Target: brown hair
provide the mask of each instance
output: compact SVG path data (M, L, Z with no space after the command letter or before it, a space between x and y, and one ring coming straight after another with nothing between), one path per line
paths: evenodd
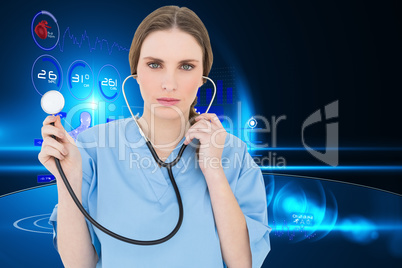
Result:
M149 34L156 31L167 30L175 28L187 33L194 37L201 47L203 52L203 76L208 76L212 66L213 60L212 50L208 33L204 25L198 16L191 10L185 7L171 6L165 6L157 9L147 16L140 24L136 31L130 48L129 57L129 61L131 70L131 74L136 74L142 43ZM197 104L197 95L190 107L189 120L192 126L195 122L195 117L199 115L195 110L194 106Z

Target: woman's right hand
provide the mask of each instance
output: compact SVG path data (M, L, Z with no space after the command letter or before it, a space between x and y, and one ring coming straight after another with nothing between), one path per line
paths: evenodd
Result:
M55 163L54 157L58 158L65 174L69 180L70 183L81 183L70 181L71 178L82 180L82 164L81 155L73 139L66 131L63 127L59 116L51 116L53 115L47 117L43 122L43 126L41 130L43 141L41 150L38 156L39 161L57 178L61 178L61 177ZM57 140L53 138L52 135L56 136ZM54 126L50 124L54 122Z

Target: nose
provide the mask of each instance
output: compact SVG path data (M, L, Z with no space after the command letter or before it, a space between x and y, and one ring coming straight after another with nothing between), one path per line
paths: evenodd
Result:
M177 89L177 81L174 73L166 73L162 81L162 89L168 91L172 91Z

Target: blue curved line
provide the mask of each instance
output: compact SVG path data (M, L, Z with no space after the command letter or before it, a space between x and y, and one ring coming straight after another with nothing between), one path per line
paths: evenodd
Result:
M57 20L56 19L50 12L42 10L40 13L42 13L42 14L50 16L57 24Z
M85 69L85 64L81 62L78 62L76 63L71 67L69 72L68 75L68 80L70 88L72 88L71 78L71 74L74 69L78 66L84 67Z
M46 11L42 10L44 11L39 11L34 17L31 24L31 33L34 40L37 45L37 46L46 51L50 51L50 50L54 49L59 42L60 35L60 31L59 26L56 19L50 12ZM37 41L34 34L33 28L35 19L40 15L47 15L51 17L54 21L56 24L58 31L58 38L56 43L52 47L48 48L42 47Z
M107 99L110 100L114 99L117 95L117 91L113 96L109 97L106 95L105 94L102 89L101 82L102 81L98 81L101 94Z
M41 12L43 11L41 11L37 13L34 17L31 23L31 33L34 40L34 41L38 44L35 38L33 30L34 22L37 16L38 16L43 13Z
M47 58L45 57L41 60L44 61L48 61L52 63L53 63L57 70L58 74L58 79L59 77L57 87L60 87L60 83L61 81L60 76L61 78L61 72L58 65L52 58Z

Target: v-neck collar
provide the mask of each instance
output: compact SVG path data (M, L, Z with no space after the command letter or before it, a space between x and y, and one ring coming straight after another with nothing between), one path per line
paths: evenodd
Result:
M139 169L143 172L143 174L150 184L150 185L154 192L156 198L159 202L162 197L166 192L169 187L170 181L169 176L166 177L162 170L167 168L163 167L159 167L147 145L146 144L145 140L140 133L137 125L132 118L128 118L126 122L126 129L129 134L134 136L135 140L140 142L137 142L137 146L134 148L130 146L130 148L133 153L138 152L143 156L141 157L150 160L146 160L147 166ZM184 161L190 157L192 153L195 153L195 149L194 145L197 144L198 140L193 139L191 143L185 149L180 160L176 165L172 167L172 171L175 181L179 175L180 168L175 167L182 167L183 165L179 162ZM177 157L180 150L185 139L185 137L183 137L176 148L174 148L168 157L164 162L170 163ZM167 175L167 169L166 172Z

